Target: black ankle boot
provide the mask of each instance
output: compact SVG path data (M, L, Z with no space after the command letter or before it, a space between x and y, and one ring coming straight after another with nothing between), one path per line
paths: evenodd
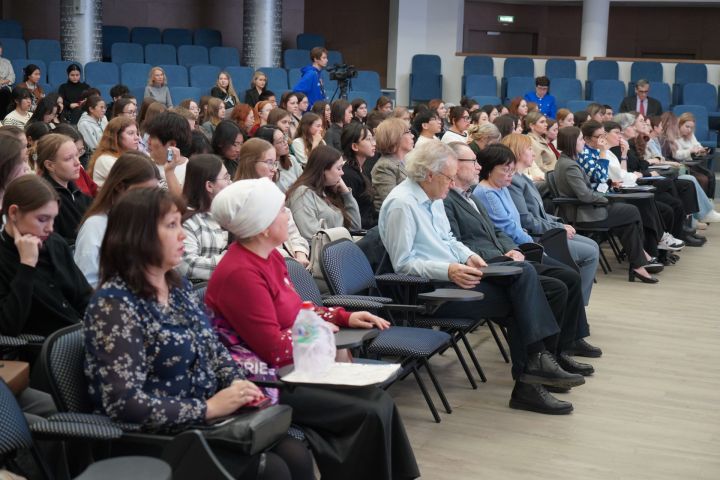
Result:
M518 381L533 384L541 384L562 387L575 387L584 384L585 380L582 375L565 371L557 362L554 356L547 351L529 355L524 374L523 372Z
M573 411L573 407L570 402L559 400L551 395L543 385L535 384L529 384L517 381L512 392L509 404L510 408L531 411L539 413L557 415L569 414Z

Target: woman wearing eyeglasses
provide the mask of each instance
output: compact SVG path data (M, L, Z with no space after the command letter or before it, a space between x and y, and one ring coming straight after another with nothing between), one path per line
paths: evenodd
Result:
M344 161L340 152L329 146L321 145L311 153L304 171L297 181L287 192L287 204L292 212L301 235L309 242L315 233L326 228L344 227L353 230L361 229L361 221L358 204L347 185L342 181Z
M272 125L265 125L258 128L255 137L265 140L274 146L278 163L277 174L275 179L275 183L282 192L286 192L302 173L302 167L295 157L290 153L289 144L283 132L279 127Z
M111 120L106 127L95 151L88 164L88 172L98 187L102 187L113 165L122 154L129 151L137 151L140 139L137 125L133 117L119 116Z
M222 229L210 211L212 201L216 195L231 183L231 178L220 156L209 154L199 154L191 157L187 165L186 176L187 180L183 186L183 196L186 200L188 209L183 216L183 227L185 234L182 262L176 269L190 280L196 282L207 281L224 254L228 246L228 232Z
M273 148L273 144L260 138L249 139L243 148L239 161L238 169L234 178L235 181L251 179L266 178L277 183L277 178L280 166L277 154L277 147ZM288 238L278 249L283 256L292 257L304 266L309 266L309 243L300 233L293 216L288 208Z

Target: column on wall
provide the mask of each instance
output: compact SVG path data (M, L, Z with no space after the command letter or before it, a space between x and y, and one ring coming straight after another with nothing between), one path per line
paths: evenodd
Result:
M75 61L83 65L88 62L102 60L102 0L61 0L60 7L60 34L62 59Z
M607 48L608 29L610 5L610 0L583 0L583 6L581 40L580 55L587 57L589 61L594 57L602 57L606 56Z
M439 55L442 62L443 84L443 99L457 104L460 100L462 67L462 57L458 57L454 54L462 49L462 36L464 0L445 0L441 2L430 0L390 0L390 13L388 43L388 87L397 89L396 99L399 105L408 104L409 94L409 79L412 57L416 54L432 54Z
M242 64L256 68L265 67L281 67L282 33L282 0L245 0L243 7L243 33Z

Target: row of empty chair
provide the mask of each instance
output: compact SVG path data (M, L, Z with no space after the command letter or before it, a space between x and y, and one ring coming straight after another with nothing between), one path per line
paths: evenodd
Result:
M576 61L569 59L547 59L544 75L551 79L551 87L558 85L561 97L566 100L575 99L595 100L594 87L597 81L606 80L619 81L619 62L608 60L593 60L588 63L584 94L582 85L578 89ZM415 55L412 60L412 72L410 76L410 103L434 98L442 98L442 85L441 58L435 55ZM495 75L493 58L488 56L471 56L465 58L461 83L462 94L468 96L498 96L498 87ZM528 79L533 79L541 73L536 71L534 59L525 57L514 57L504 59L503 75L500 82L500 92L499 99L503 100L514 97L521 88L523 92L534 89L534 83L527 89ZM669 93L669 100L665 101L666 106L677 104L690 103L683 99L685 84L708 84L708 72L706 64L678 63L675 67L675 80ZM624 91L632 91L636 81L642 78L646 79L656 86L651 95L659 94L661 102L666 99L666 89L663 82L663 68L661 62L647 61L638 61L631 64L631 77L627 89L622 85ZM601 83L600 97L616 96L622 87L617 83ZM510 78L521 78L514 82L510 84ZM717 110L717 105L710 110Z
M162 31L153 27L137 27L130 29L124 26L102 25L103 47L103 57L107 59L111 57L112 46L116 43L136 43L143 46L153 44L166 44L178 47L184 45L196 45L208 48L222 46L222 35L220 31L212 29L203 28L192 31L184 28L169 28Z

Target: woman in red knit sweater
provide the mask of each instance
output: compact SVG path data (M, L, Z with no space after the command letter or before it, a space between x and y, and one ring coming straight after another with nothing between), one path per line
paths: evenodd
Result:
M288 220L284 205L285 197L269 179L263 178L237 182L221 191L214 199L211 210L220 225L234 235L236 242L231 245L210 279L206 295L206 303L215 316L215 323L235 332L244 344L272 368L292 363L292 336L290 330L301 307L301 300L289 279L283 257L275 249L286 240ZM343 389L297 387L291 392L281 391L280 402L293 406L293 422L303 427L323 478L366 479L411 479L420 475L402 421L390 396L379 388ZM317 307L316 311L335 325L359 328L389 328L388 322L367 312L350 313L341 308L329 309Z

